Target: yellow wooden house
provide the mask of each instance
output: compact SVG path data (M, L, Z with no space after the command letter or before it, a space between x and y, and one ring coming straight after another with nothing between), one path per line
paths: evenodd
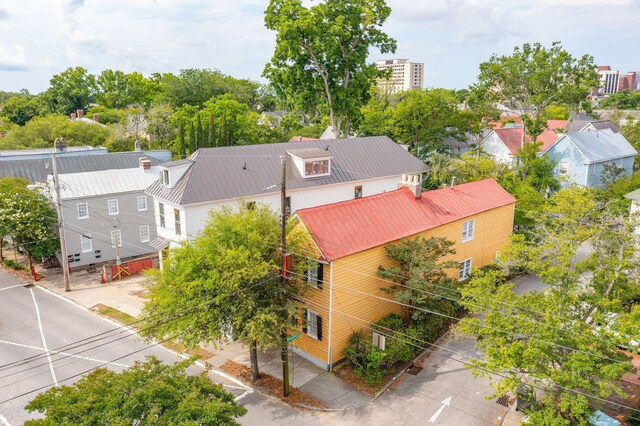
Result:
M409 176L398 190L363 198L296 211L294 232L306 233L308 245L294 253L294 262L305 262L303 282L308 286L300 296L302 333L293 342L294 350L307 359L328 370L337 362L344 358L343 351L354 331L366 327L392 312L401 312L401 306L390 301L391 296L380 289L392 285L378 277L378 267L391 264L384 247L405 237L445 237L454 242L455 254L442 260L456 260L460 266L458 270L450 271L451 275L461 280L467 279L472 267L480 267L493 263L497 253L507 243L512 232L516 200L492 179L462 184L442 189L422 192L416 179Z

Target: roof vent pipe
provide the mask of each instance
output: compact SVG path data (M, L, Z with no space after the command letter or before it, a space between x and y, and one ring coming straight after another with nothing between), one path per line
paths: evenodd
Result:
M452 177L451 188L455 187L454 186L456 177L454 176Z

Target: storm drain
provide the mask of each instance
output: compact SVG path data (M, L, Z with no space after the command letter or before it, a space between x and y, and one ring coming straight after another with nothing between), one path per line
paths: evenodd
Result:
M24 288L30 288L34 287L34 284L28 284L24 285Z
M496 402L501 405L507 407L511 406L510 405L510 398L508 395L504 395L504 396L499 397Z
M407 373L411 374L412 375L416 375L424 368L414 365L413 365L407 369Z

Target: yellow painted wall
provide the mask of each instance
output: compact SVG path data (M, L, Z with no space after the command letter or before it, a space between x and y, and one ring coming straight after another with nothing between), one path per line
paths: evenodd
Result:
M373 294L381 298L391 298L379 288L392 285L381 280L377 273L379 265L387 266L392 262L387 258L383 245L333 261L333 314L332 319L331 364L344 358L343 352L353 331L377 321L393 311L400 313L402 309L400 305L366 295L361 293ZM474 268L492 264L498 251L507 244L512 231L514 211L514 205L509 205L454 222L422 233L417 236L428 238L432 236L445 237L455 242L456 254L442 260L454 260L460 262L471 257ZM474 239L465 243L461 243L463 223L471 219L475 219ZM450 275L457 279L459 270L451 270Z

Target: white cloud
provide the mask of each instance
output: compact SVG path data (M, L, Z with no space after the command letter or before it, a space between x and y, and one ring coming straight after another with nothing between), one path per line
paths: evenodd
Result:
M0 45L0 71L23 71L29 69L29 66L24 52L24 48L20 45L16 44L10 48L6 48Z

